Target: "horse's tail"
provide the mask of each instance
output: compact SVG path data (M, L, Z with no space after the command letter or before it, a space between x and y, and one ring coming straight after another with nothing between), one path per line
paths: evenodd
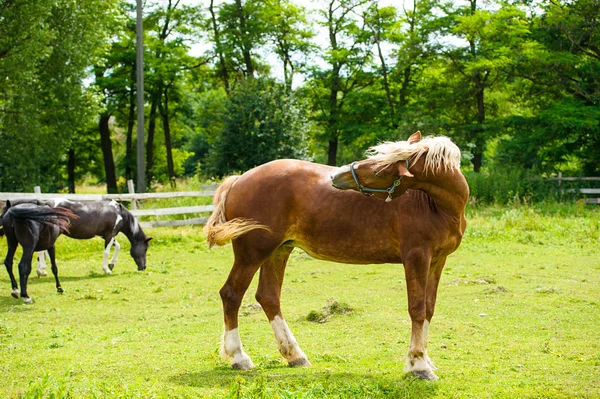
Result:
M234 184L240 176L235 175L225 179L217 189L213 198L214 211L207 221L204 230L207 236L207 242L210 248L215 245L220 246L225 244L229 241L249 232L256 229L262 229L272 231L269 227L258 222L252 219L244 218L237 218L227 221L225 214L225 207L228 194Z
M28 207L24 208L20 207L12 207L8 209L7 214L18 221L25 221L29 220L39 222L48 225L54 225L58 227L62 233L68 233L72 218L77 220L78 216L68 209L60 207L52 208L45 206L36 206L34 207Z

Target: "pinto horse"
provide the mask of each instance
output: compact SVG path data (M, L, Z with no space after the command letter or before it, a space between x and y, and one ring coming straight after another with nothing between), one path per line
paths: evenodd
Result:
M65 235L77 239L89 239L98 236L104 239L104 255L102 267L106 274L111 274L116 263L120 247L116 237L121 231L131 243L130 254L134 260L139 271L146 270L146 255L151 238L147 237L135 217L121 204L113 200L104 200L87 203L62 199L56 199L48 202L53 202L52 206L59 206L70 210L79 217L71 222L71 227ZM109 262L110 249L114 245L115 249L113 256Z
M429 325L434 312L438 284L447 256L458 248L466 227L464 212L469 192L467 183L460 171L460 149L446 137L423 138L418 131L406 141L387 143L371 148L369 159L338 168L294 160L278 160L259 166L239 176L228 177L219 187L214 198L215 208L205 227L208 245L223 245L231 238L235 260L227 280L220 291L224 310L224 333L221 355L236 369L250 369L254 365L243 349L238 328L238 312L243 297L255 273L261 269L256 297L264 310L274 332L280 352L291 366L310 366L309 361L286 324L280 309L280 295L287 260L294 247L299 247L315 258L350 264L403 263L407 285L408 309L412 322L412 332L405 370L422 379L435 380L434 366L427 353L427 337Z
M77 216L67 209L59 207L55 208L28 203L12 206L10 201L6 201L6 211L2 217L2 227L7 239L8 252L4 262L11 281L13 297L17 298L22 297L25 303L31 303L32 301L27 292L27 282L31 269L31 263L34 251L48 251L52 266L52 271L55 277L57 292L63 293L58 276L58 271L55 259L55 242L60 233L67 232L71 220L75 220ZM20 293L12 270L14 255L19 244L23 247L23 253L19 265Z
M130 253L140 271L145 270L146 266L146 254L151 238L147 237L136 219L123 205L113 200L105 200L90 202L71 201L62 197L48 201L32 200L23 200L13 201L13 203L31 203L53 207L59 206L70 210L78 218L71 220L70 231L63 233L69 237L77 239L90 239L96 236L104 238L104 257L102 267L106 274L111 274L117 260L120 246L115 237L121 232L128 238L131 244ZM39 264L37 272L38 276L46 275L44 253L38 253ZM110 251L114 244L114 255L109 262Z

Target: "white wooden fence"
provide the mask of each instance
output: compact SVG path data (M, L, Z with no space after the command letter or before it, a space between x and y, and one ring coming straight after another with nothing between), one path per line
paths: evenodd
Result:
M591 197L585 198L585 203L596 204L600 204L600 188L582 188L575 190L566 190L573 192L578 192L587 196L591 195L597 197ZM552 178L548 178L545 180L557 181L559 189L562 185L562 182L573 181L600 181L600 177L563 177L561 172L559 172L558 177Z
M140 209L138 205L138 201L150 199L164 199L188 197L213 197L217 184L200 186L200 191L186 192L133 193L133 184L129 180L128 185L130 193L126 194L75 194L53 193L41 193L40 188L36 186L34 193L12 193L10 192L0 193L0 200L34 199L45 200L50 200L58 198L63 198L74 201L96 201L106 199L113 199L119 201L131 202L131 208L130 212L136 217L145 216L153 216L157 218L163 216L213 212L213 205L206 205L175 207L165 208ZM143 228L154 227L176 226L205 224L207 217L197 217L180 220L165 220L143 221L139 223Z

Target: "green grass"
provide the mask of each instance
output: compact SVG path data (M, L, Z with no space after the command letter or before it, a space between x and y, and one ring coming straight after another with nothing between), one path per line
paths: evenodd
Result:
M285 319L314 366L306 369L290 369L279 356L269 324L254 300L255 280L239 312L242 342L258 368L249 372L232 371L217 355L223 326L219 289L227 277L232 261L231 247L207 250L199 226L148 231L154 237L148 258L148 272L137 272L128 252L129 246L122 236L122 255L111 277L101 273L101 239L78 241L60 237L57 248L64 295L56 294L52 277L30 279L29 292L36 302L30 306L10 297L10 283L2 272L0 282L0 397L17 398L195 398L199 397L260 398L552 398L600 398L600 228L600 210L591 207L548 204L536 207L493 207L469 209L469 226L461 248L449 258L440 287L438 305L431 327L429 351L441 380L431 384L404 375L403 366L410 336L410 321L406 308L406 288L401 265L354 266L317 261L296 250L289 261L282 300ZM326 315L322 323L307 320L310 314ZM5 240L1 240L0 253L5 254Z

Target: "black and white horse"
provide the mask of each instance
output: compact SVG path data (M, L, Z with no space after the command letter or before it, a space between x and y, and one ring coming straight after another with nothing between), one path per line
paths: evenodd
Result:
M67 233L70 222L78 217L69 210L61 207L52 208L48 206L28 203L12 206L8 200L2 216L2 228L7 240L8 251L4 262L11 281L12 289L12 296L16 298L22 297L25 303L31 303L32 301L27 292L27 282L31 269L31 263L34 252L47 250L52 264L52 271L55 277L57 292L63 293L59 280L55 257L55 249L54 245L57 238L61 233ZM13 272L13 261L16 250L19 244L23 247L23 253L19 265L19 272L20 292Z
M104 200L93 202L87 202L72 201L63 198L59 198L48 201L26 200L21 202L30 202L43 203L51 207L60 207L68 209L79 218L72 220L69 230L63 234L76 239L90 239L96 236L104 238L104 257L102 267L105 273L110 274L116 264L120 246L116 239L117 233L123 233L129 240L131 244L130 253L140 271L145 270L146 266L146 254L151 238L147 237L136 219L123 205L113 200ZM38 275L45 275L45 264L43 254L39 254L40 262L38 266ZM113 244L115 248L113 256L109 262L110 251Z

